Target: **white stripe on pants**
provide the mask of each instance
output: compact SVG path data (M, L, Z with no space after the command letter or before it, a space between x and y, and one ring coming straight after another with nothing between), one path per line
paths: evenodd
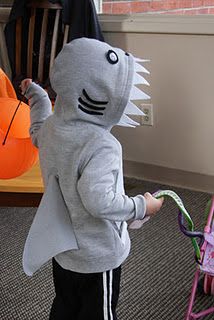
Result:
M110 271L104 272L103 275L103 295L104 293L103 300L103 304L104 320L113 320L112 309L112 292L113 274L111 269ZM107 273L109 277L109 279L107 279L107 278Z

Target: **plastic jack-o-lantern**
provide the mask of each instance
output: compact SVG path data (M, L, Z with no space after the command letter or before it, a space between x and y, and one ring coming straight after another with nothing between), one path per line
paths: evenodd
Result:
M21 175L31 168L36 162L38 158L38 152L37 148L33 146L29 133L30 121L30 110L28 105L23 102L13 98L4 97L0 97L0 179L9 179L17 177Z

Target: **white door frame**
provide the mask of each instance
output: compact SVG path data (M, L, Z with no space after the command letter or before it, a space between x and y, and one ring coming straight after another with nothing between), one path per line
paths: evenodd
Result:
M96 8L97 13L102 13L102 4L103 0L93 0Z

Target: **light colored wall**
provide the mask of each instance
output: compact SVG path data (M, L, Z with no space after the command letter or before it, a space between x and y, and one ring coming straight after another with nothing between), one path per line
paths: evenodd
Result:
M154 126L150 127L146 126L134 129L126 128L117 128L113 131L122 144L124 152L124 159L140 163L204 175L212 177L214 189L214 34L174 34L158 33L143 33L139 32L105 32L105 40L115 46L121 47L139 57L150 58L151 62L144 64L150 71L151 75L144 75L150 84L149 88L145 87L145 91L152 97L151 101L154 106Z

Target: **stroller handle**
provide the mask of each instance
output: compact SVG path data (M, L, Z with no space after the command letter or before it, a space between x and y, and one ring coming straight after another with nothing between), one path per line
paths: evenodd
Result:
M198 232L194 231L194 225L192 220L181 199L174 191L170 190L159 190L152 195L157 198L165 197L169 197L174 200L179 209L180 214L179 217L180 222L179 223L180 228L183 233L191 238L192 245L193 245L196 257L198 263L201 259L200 248L195 238L200 237L202 242L202 239L203 233ZM188 225L189 231L184 225L184 221L183 216L186 220Z
M199 238L200 240L198 245L201 249L201 247L204 241L204 234L203 232L195 231L191 231L187 230L187 229L184 224L184 218L182 213L179 209L178 216L178 222L181 232L188 237L190 237L192 241L195 238ZM198 255L196 254L195 258L197 263L201 264L201 262L198 258ZM197 248L196 246L195 248L195 243L193 243L194 248L197 253Z

